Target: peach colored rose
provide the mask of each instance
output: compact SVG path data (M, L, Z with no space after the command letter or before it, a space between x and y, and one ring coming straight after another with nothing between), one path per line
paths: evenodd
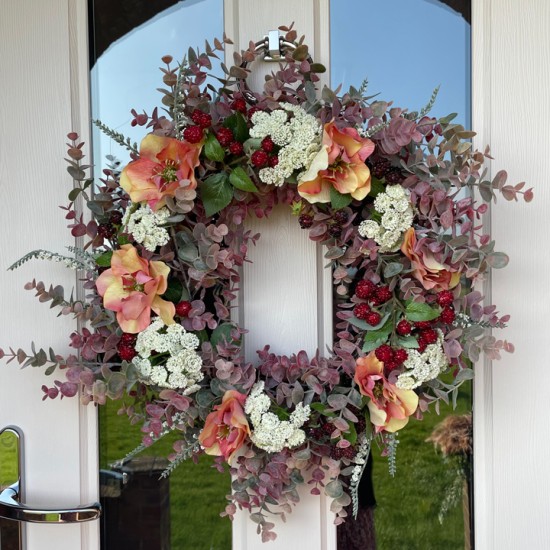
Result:
M204 427L199 436L199 440L207 455L223 456L226 461L230 462L234 455L250 435L250 429L243 408L247 396L234 390L225 391L221 404L215 407L215 410L207 416Z
M199 159L202 143L194 144L172 138L148 134L142 141L140 147L140 158L131 162L123 169L120 179L120 185L129 194L132 201L136 203L146 201L152 209L156 211L164 205L166 196L173 196L184 181L186 188L192 190L196 188L197 184L194 173L195 168L199 165Z
M117 312L117 320L122 330L127 333L138 333L145 329L150 324L151 310L158 314L166 324L172 324L176 306L170 302L166 301L160 297L167 290L167 279L170 269L166 264L160 261L149 261L139 256L136 248L130 244L125 244L120 249L114 252L111 261L111 268L106 270L97 278L96 285L98 292L103 298L103 305L107 309Z
M460 279L460 273L455 271L451 271L442 264L436 260L432 252L419 246L416 237L415 232L413 228L409 228L405 234L401 250L411 261L413 272L413 276L418 279L425 289L439 291L451 289L459 283Z
M370 171L364 162L374 151L374 144L369 138L362 138L354 128L349 127L339 130L332 121L324 126L321 150L317 154L308 170L301 177L298 183L298 193L312 204L318 202L325 203L330 202L330 189L333 188L343 194L350 194L354 199L363 200L370 191L371 183Z
M366 356L358 358L356 362L356 371L354 379L363 395L370 397L368 405L371 420L377 433L383 431L394 432L404 427L408 422L409 418L416 410L418 406L418 395L412 390L404 390L388 382L383 373L384 364L376 358L374 350Z

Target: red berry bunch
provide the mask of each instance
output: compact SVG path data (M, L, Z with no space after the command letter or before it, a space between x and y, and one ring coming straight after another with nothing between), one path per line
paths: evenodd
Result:
M448 290L444 290L444 291L439 292L436 298L436 303L442 307L452 306L451 305L453 304L454 300L454 296L452 292Z
M355 289L355 293L358 298L366 300L372 296L376 289L376 285L369 280L364 279L358 282Z
M258 168L262 168L268 165L269 160L269 156L265 151L260 149L254 152L251 156L251 161L253 165Z
M413 328L411 324L405 319L401 319L396 326L396 332L401 336L406 336L410 334Z
M364 320L368 325L375 326L379 324L381 320L381 316L378 312L372 311L369 305L365 303L361 303L356 305L354 309L354 314L357 319Z
M243 154L244 152L244 148L242 143L238 141L234 141L230 143L229 148L229 152L234 155L239 156Z
M449 306L444 308L439 317L439 320L443 323L448 325L452 323L455 320L456 316L455 312L452 306Z
M389 372L402 365L404 361L408 358L408 354L406 350L402 348L392 349L388 344L384 344L375 349L375 355L379 361L383 362L385 370Z
M234 136L232 130L228 128L223 127L218 130L216 137L222 147L228 147L234 140Z
M212 123L212 119L211 115L198 109L192 113L191 118L194 123L204 129L210 127Z
M111 222L107 223L103 223L98 225L97 233L102 237L107 239L112 237L116 234L116 229Z
M137 336L134 334L124 333L121 338L117 346L117 350L118 354L122 360L126 361L130 361L138 354L135 350L135 344L137 340Z
M330 453L331 458L335 460L339 460L343 458L348 458L346 459L351 460L355 457L356 451L355 447L349 446L344 448L336 447L332 447Z
M185 128L183 135L184 139L188 142L193 144L198 143L203 139L203 131L202 127L197 125L198 126L189 126Z
M235 111L237 111L246 114L247 110L247 108L245 100L241 98L236 98L238 99L233 100L229 107Z

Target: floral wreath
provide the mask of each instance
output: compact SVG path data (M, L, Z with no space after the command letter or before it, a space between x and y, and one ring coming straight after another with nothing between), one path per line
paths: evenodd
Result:
M149 129L139 147L96 120L106 134L129 149L132 160L121 170L112 162L94 188L77 134L69 133L68 170L75 182L65 211L72 235L89 239L69 257L39 249L23 257L12 269L33 258L59 261L85 274L86 301L66 298L63 289L34 281L26 285L41 299L82 321L82 328L71 334L70 344L78 353L64 357L41 349L0 351L1 356L25 365L46 366L47 375L61 368L66 378L43 388L44 399L78 395L84 404L124 398L123 408L132 421L142 423L143 444L136 452L176 430L180 435L166 475L184 460L204 452L230 464L233 492L223 515L234 516L237 506L251 511L265 541L276 538L267 513L286 514L298 500L297 486L307 481L312 494L327 493L338 524L358 508L357 489L373 440L389 455L390 470L395 469L396 432L440 401L455 403L460 385L473 376L472 366L483 352L493 360L513 346L492 336L487 329L504 327L509 317L500 315L473 286L492 268L505 267L507 258L483 231L481 218L498 191L508 200L532 200L532 190L506 184L505 171L488 182L483 164L489 153L472 150L472 133L452 122L453 116L436 119L428 116L437 92L421 112L410 112L365 96L366 84L340 96L326 86L319 95L316 84L325 67L309 59L307 46L292 28L282 27L285 41L297 44L267 80L260 94L247 89L248 65L259 53L253 45L235 56L235 66L225 67L218 89L206 81L212 66L230 39L207 44L204 52L190 50L187 59L174 67L171 56L162 57L164 115L132 112L134 124ZM259 239L243 226L247 216L266 217L275 205L287 205L312 240L326 247L337 303L334 345L328 356L278 355L262 348L256 364L245 362L241 350L247 332L229 317L249 246ZM94 218L87 222L76 209L77 196L83 199Z

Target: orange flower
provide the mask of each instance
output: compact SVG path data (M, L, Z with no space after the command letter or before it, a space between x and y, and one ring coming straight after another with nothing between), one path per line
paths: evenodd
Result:
M404 390L388 382L383 373L384 364L376 358L374 350L366 356L358 358L356 362L356 371L354 379L363 395L370 397L368 405L371 421L375 427L377 433L383 431L394 432L404 427L408 422L409 418L416 410L418 406L418 395L412 390Z
M140 147L140 159L131 162L123 169L120 179L120 185L129 194L132 201L136 203L146 201L154 212L164 206L166 196L173 196L183 182L188 189L195 189L197 185L193 170L199 165L199 159L202 143L192 144L172 138L148 134L142 141Z
M125 244L120 249L114 252L111 261L111 268L105 271L97 278L96 285L98 292L103 298L103 305L107 309L117 312L117 320L122 330L128 333L138 333L145 329L150 324L151 310L158 314L166 324L172 324L176 306L170 302L166 301L160 297L167 289L167 279L170 269L165 263L158 261L149 262L138 255L137 249L130 244Z
M371 183L370 171L363 161L374 152L374 144L369 138L362 138L354 128L349 127L339 130L332 122L324 125L322 145L308 170L302 175L298 183L298 193L312 204L318 202L325 203L330 202L330 189L333 188L343 194L350 194L354 199L363 200L370 191Z
M442 264L436 260L432 252L423 248L418 245L414 229L410 227L405 233L401 251L410 259L413 270L412 275L418 279L425 289L439 291L451 289L459 283L460 279L460 273L455 271L450 271Z
M234 390L225 391L221 404L215 407L215 410L207 416L203 430L199 435L199 440L207 455L223 456L226 461L230 462L234 455L250 435L250 429L243 408L247 396Z

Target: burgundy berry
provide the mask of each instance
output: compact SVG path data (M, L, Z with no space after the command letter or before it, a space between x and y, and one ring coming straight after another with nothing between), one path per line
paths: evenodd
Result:
M266 166L268 163L269 158L266 152L262 150L256 150L251 156L251 161L254 166L258 168L262 168Z
M405 336L410 334L412 330L412 326L411 325L407 320L403 319L399 321L396 327L396 332L401 336Z
M242 143L238 141L234 141L230 143L229 148L229 152L234 155L239 156L243 154L244 152L244 148Z
M381 315L377 312L371 311L367 316L365 320L369 325L374 326L378 325L380 323L381 319Z
M187 301L180 301L175 307L177 316L184 318L187 317L192 308L191 302Z
M186 141L193 144L198 143L203 139L203 129L199 126L189 126L185 128L183 136Z
M379 361L386 363L392 360L394 356L394 352L390 346L386 344L384 344L375 349L375 355Z
M362 303L355 306L353 311L356 318L366 321L367 317L371 312L371 310L368 304Z
M223 147L228 147L234 140L233 132L229 128L221 127L216 134L216 138Z
M275 146L275 145L271 137L267 136L261 141L261 147L265 152L270 153L272 152Z
M355 293L359 299L368 299L374 292L376 289L376 285L369 280L362 280L357 283L355 290Z

